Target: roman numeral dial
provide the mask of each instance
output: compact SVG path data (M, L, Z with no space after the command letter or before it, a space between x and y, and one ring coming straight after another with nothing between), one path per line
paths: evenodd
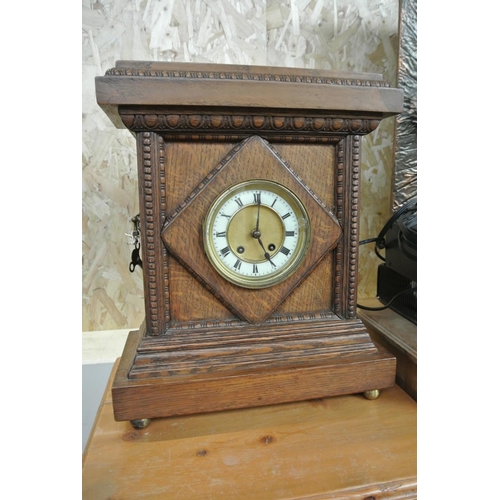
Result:
M231 187L219 195L212 204L205 219L203 231L206 256L217 272L227 280L237 285L248 288L264 288L272 286L285 280L297 269L307 253L311 236L310 220L306 208L295 194L287 188L277 183L266 180L250 180Z

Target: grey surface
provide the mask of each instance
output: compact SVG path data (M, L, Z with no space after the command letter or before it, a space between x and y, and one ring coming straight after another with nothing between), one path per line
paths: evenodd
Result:
M394 181L394 211L409 201L417 197L417 0L401 0L400 5L400 25L398 77L397 87L404 90L404 111L396 117L395 176Z
M107 363L105 364L96 364L82 365L82 454L84 450L88 439L100 404L114 363Z

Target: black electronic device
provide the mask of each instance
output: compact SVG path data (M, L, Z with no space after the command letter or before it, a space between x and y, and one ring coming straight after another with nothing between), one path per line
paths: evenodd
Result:
M384 263L379 265L377 281L377 296L384 306L380 307L370 307L357 304L358 308L375 311L391 308L417 325L417 199L408 202L398 209L391 217L384 226L377 237L361 241L360 244L375 243L375 253ZM380 249L385 249L385 257L380 254Z
M385 248L385 262L378 267L377 294L380 301L409 320L416 324L417 319L417 205L416 200L406 204L398 210L385 226L378 238L378 245Z

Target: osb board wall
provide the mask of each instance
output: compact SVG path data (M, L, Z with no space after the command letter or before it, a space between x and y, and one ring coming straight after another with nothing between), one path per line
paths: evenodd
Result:
M131 218L138 213L136 158L134 138L126 131L116 129L95 102L94 77L102 75L118 60L155 60L247 64L378 72L393 86L396 82L398 35L398 0L83 0L83 147L83 222L83 331L139 327L144 315L141 269L131 274L128 269L132 249L125 234L132 231ZM383 121L376 131L364 139L361 220L361 239L376 236L390 215L393 169L394 118ZM359 297L374 296L376 291L376 268L380 262L369 248L361 247Z

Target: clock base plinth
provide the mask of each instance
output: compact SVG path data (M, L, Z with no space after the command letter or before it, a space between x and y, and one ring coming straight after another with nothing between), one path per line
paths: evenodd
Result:
M260 326L258 339L244 334L225 346L219 342L214 346L188 346L163 349L156 344L164 342L166 346L171 339L156 339L155 345L148 350L150 339L138 331L130 332L112 387L114 418L118 421L130 421L226 410L321 398L339 395L368 393L394 386L397 360L389 352L373 343L360 320L340 320L332 328L331 321L322 324L282 326L283 335L263 340L266 329ZM326 334L328 327L333 332L330 336ZM178 333L181 343L183 335Z

